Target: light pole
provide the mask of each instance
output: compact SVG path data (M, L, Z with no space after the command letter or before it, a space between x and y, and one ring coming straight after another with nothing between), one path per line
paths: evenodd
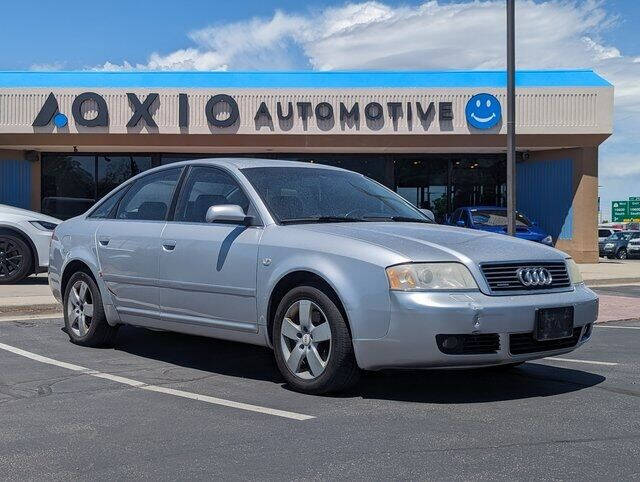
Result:
M516 230L516 145L515 118L515 0L506 0L507 8L507 231L509 235L515 236Z

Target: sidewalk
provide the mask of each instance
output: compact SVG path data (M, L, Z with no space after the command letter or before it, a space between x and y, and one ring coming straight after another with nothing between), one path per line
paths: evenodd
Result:
M32 276L18 284L6 285L0 285L0 317L5 318L15 315L46 314L53 314L56 316L61 316L61 306L52 295L48 282L47 274L43 273L36 276Z
M601 258L599 263L587 264L582 264L578 265L584 279L587 285L591 286L613 284L636 283L640 282L640 259L626 260L610 260Z
M62 307L52 295L48 283L46 273L31 277L19 284L0 286L0 318L6 319L13 316L36 315L44 315L61 316ZM583 264L579 266L585 282L590 286L601 286L617 284L623 284L640 283L640 260L603 260L596 264ZM601 315L598 321L610 321L617 316L623 316L622 312L630 314L627 318L640 317L640 309L636 308L639 299L607 295L600 295L600 311Z

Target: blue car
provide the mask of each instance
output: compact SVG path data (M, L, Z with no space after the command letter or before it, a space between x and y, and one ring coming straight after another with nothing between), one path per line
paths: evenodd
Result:
M506 234L507 230L507 211L505 207L487 206L477 206L475 207L467 207L457 208L447 222L451 225L497 233ZM516 212L516 237L552 246L553 240L551 236L520 212Z

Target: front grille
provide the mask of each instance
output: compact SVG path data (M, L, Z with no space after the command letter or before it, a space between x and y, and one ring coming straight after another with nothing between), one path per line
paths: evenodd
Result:
M445 354L462 355L489 354L498 352L500 348L499 334L479 334L475 335L469 334L439 334L435 336L439 350Z
M510 342L510 353L514 355L541 352L573 347L578 343L582 327L574 328L572 337L555 340L538 341L534 339L533 333L526 333L510 334L509 338Z
M561 261L557 262L523 263L485 263L481 265L481 269L492 293L499 293L517 291L535 291L546 290L569 287L571 285L568 273L564 262ZM542 267L547 269L552 277L552 281L551 285L543 286L524 286L518 278L517 274L518 268Z

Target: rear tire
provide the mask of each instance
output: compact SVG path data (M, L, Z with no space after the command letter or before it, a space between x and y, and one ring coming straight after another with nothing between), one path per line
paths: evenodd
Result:
M336 305L327 294L313 286L300 286L289 291L280 302L276 311L272 334L276 363L281 373L287 382L294 390L311 394L320 394L343 391L356 384L359 378L360 370L356 363L351 336L344 318Z
M30 275L33 262L31 251L25 242L20 238L11 234L0 234L0 284L8 284L18 282Z
M117 327L113 327L107 322L99 289L94 280L86 273L81 271L73 274L67 284L63 299L63 306L65 325L66 330L71 342L82 346L95 347L113 345L117 331Z

